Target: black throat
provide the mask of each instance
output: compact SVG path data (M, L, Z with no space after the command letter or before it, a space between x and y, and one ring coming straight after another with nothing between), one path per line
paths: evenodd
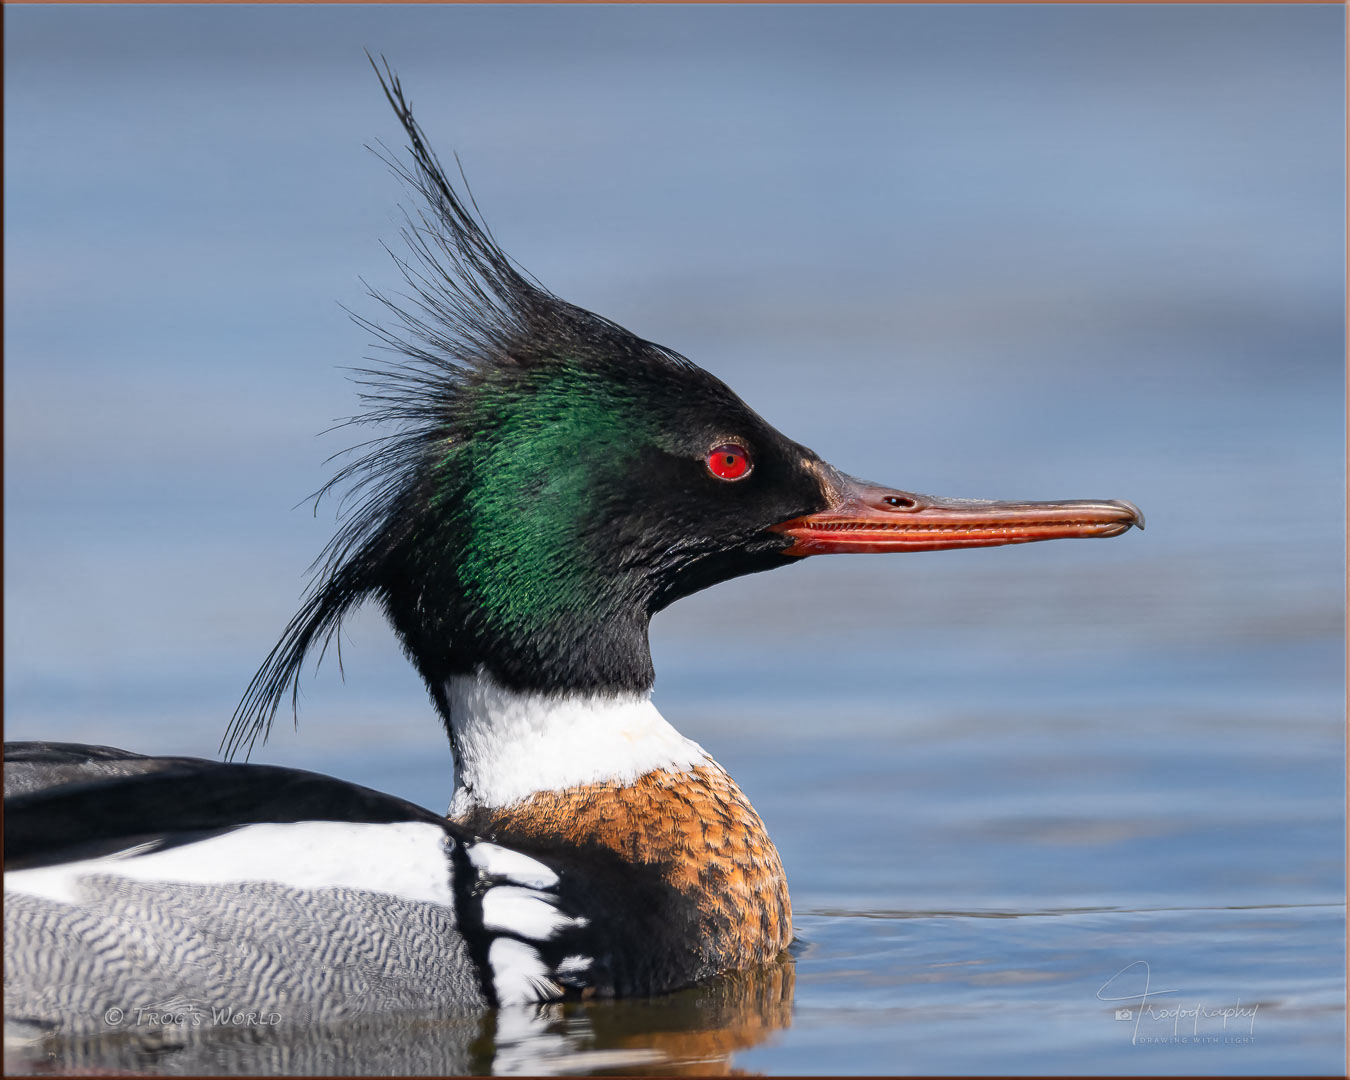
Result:
M762 551L715 552L680 560L677 568L623 567L620 552L592 580L593 588L539 620L503 621L458 577L453 559L438 559L414 569L394 570L377 591L383 607L408 656L423 678L448 730L452 730L445 690L449 678L483 672L508 690L539 693L643 693L651 691L655 677L649 642L651 616L676 600L721 581L798 561L781 554L771 539ZM533 587L545 591L557 584L542 580Z

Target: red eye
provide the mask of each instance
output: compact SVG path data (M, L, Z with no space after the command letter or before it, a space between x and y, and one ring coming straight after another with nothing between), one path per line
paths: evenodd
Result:
M714 447L708 454L707 465L714 476L724 480L732 481L744 478L751 470L752 465L747 451L740 445L729 443Z

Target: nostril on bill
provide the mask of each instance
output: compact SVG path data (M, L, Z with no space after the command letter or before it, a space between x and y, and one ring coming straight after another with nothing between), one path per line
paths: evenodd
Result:
M895 509L913 509L917 507L917 501L909 497L894 495L883 497L883 502L888 506Z

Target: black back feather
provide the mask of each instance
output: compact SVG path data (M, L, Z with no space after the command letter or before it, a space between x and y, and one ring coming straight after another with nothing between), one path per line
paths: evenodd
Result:
M8 795L5 800L5 868L24 869L123 852L147 843L157 850L250 824L323 820L380 823L416 821L445 825L440 815L393 796L308 771L261 765L229 765L196 758L148 758L111 748L64 744L9 743L5 747L7 774L11 760L66 768L63 779L39 789ZM174 808L166 828L165 807Z

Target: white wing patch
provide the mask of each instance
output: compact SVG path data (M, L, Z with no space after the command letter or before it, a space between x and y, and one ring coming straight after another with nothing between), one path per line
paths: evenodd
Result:
M368 823L312 821L247 825L207 839L143 855L127 853L4 874L4 889L70 904L81 902L81 879L93 875L189 884L225 884L252 881L273 883L300 889L343 887L453 907L445 830L426 822Z
M505 878L516 884L535 889L550 888L557 885L559 881L558 874L540 862L521 853L486 841L479 841L468 848L468 859L484 876Z
M545 1002L563 997L565 986L581 987L594 958L571 952L554 966L558 954L568 949L567 934L590 925L587 917L568 913L557 891L561 878L559 872L521 852L485 841L467 844L464 849L480 880L478 890L482 929L490 935L510 935L495 938L488 947L487 958L490 978L500 1006Z
M562 988L551 979L549 969L536 949L526 943L510 938L498 938L489 946L488 961L492 972L493 986L500 1006L518 1005L549 1000L562 996Z
M482 901L482 916L485 929L546 941L568 927L582 928L589 922L586 918L567 916L556 908L556 898L540 891L514 886L503 885L490 888L484 895Z
M556 965L555 974L562 976L576 976L582 974L591 968L593 962L593 958L577 954L565 957Z

